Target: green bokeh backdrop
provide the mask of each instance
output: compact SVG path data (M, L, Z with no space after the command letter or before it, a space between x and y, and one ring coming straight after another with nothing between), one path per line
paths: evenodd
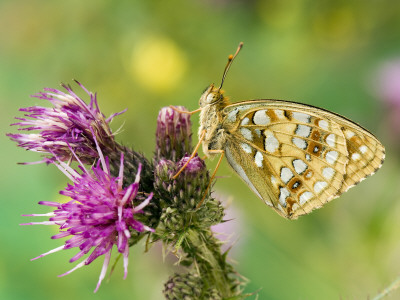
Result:
M60 82L71 83L74 77L92 91L97 91L100 105L106 115L128 108L127 112L113 122L112 129L125 128L116 138L151 157L154 149L154 135L158 110L167 105L184 105L192 110L196 109L201 92L211 82L219 83L228 54L232 53L241 40L246 44L231 69L224 86L233 101L261 98L287 99L323 107L351 118L375 133L387 147L387 160L381 171L324 208L296 221L287 221L265 206L224 163L217 175L230 177L218 179L215 189L226 198L232 197L232 208L238 214L234 222L240 237L232 254L239 272L250 280L246 292L259 290L259 299L367 299L389 284L400 272L400 180L398 147L388 138L390 129L385 122L386 111L374 89L377 71L385 61L400 57L400 2L385 0L380 1L240 0L141 1L137 0L105 1L88 0L84 1L2 0L0 4L0 46L1 198L0 299L162 299L161 289L169 274L173 271L172 258L162 259L162 250L156 245L145 255L143 244L131 249L128 278L123 282L121 265L117 267L109 282L104 282L97 294L92 294L103 262L98 261L61 279L56 276L73 267L67 260L77 252L67 250L30 263L29 259L60 245L60 241L49 240L55 228L17 225L29 220L21 214L44 212L44 208L37 205L38 200L59 200L58 191L66 185L66 178L51 165L18 166L17 162L38 160L38 156L16 148L4 134L17 129L8 127L19 108L41 103L28 96L46 87L58 87ZM400 299L399 291L387 299ZM210 169L216 165L214 160L207 163ZM194 116L195 130L199 116Z

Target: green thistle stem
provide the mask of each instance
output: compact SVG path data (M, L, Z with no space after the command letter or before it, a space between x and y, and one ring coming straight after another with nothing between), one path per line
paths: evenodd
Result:
M229 269L223 255L221 254L218 242L210 231L204 231L189 229L186 235L185 242L183 245L183 250L193 256L198 266L202 280L210 285L205 289L215 287L223 298L234 296L232 289L232 280L229 279Z

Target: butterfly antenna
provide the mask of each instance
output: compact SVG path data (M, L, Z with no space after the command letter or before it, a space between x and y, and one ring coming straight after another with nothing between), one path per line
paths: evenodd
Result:
M234 55L229 55L228 60L228 61L224 70L224 71L221 82L220 87L219 86L218 91L222 88L225 78L230 67L231 66L233 61L238 54L241 49L243 46L243 42L240 42L236 51Z

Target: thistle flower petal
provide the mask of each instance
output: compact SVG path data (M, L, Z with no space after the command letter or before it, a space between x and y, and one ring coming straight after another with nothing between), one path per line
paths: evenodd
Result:
M113 177L110 172L108 160L100 151L98 155L100 159L96 165L92 167L90 173L82 164L78 167L83 171L79 173L64 163L56 156L57 161L52 162L61 170L71 178L72 182L60 194L70 197L70 201L63 203L45 201L39 202L39 204L51 207L55 210L48 214L33 214L29 216L50 216L49 221L25 223L20 225L58 225L60 231L51 238L56 239L67 237L64 245L43 254L35 258L36 259L58 251L74 248L79 248L78 253L69 260L75 262L90 252L89 256L69 271L59 276L64 276L104 255L104 263L95 292L97 291L104 277L108 267L113 246L115 245L118 252L122 254L124 259L124 278L127 274L129 250L129 239L134 231L141 232L154 230L135 219L135 214L141 214L152 198L152 193L146 198L138 194L141 166L139 165L135 182L123 189L123 170L119 171L120 177ZM120 168L122 169L124 164L124 157L121 152Z
M69 85L61 85L67 92L49 88L45 88L43 92L37 93L32 97L48 101L54 106L48 107L34 106L26 108L21 108L20 111L25 112L25 118L15 118L21 122L10 124L19 126L18 130L31 132L38 131L38 133L18 134L7 134L11 140L15 141L19 146L31 151L43 153L52 156L57 156L61 161L66 161L73 158L70 148L85 163L92 163L98 156L93 137L97 138L98 142L105 153L111 152L107 149L116 149L114 137L109 125L114 117L124 112L115 113L106 119L100 110L97 101L96 95L86 89L83 85L76 81L76 83L90 96L90 103L86 104L80 97L75 94Z

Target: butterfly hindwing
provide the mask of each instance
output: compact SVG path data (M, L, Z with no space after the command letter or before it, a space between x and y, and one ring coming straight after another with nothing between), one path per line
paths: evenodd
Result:
M230 164L256 194L268 204L272 206L282 215L288 218L296 218L300 215L308 213L312 210L339 196L349 188L375 172L381 165L384 158L384 148L374 136L360 126L338 115L319 108L292 102L276 100L257 100L242 102L227 106L223 112L224 117L223 126L229 133L226 144L225 152Z

